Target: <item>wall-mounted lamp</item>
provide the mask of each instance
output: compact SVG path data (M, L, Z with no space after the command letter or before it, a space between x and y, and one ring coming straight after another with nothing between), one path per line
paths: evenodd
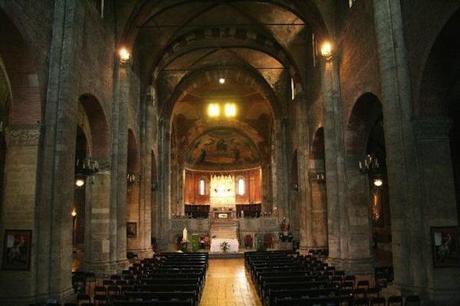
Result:
M324 183L326 181L326 177L324 172L310 172L309 176L310 180L315 181L319 183Z
M76 187L80 187L84 186L85 182L85 180L81 178L77 178L75 181L75 183Z
M223 85L224 83L225 85L226 79L222 77L220 78L219 79L219 84Z
M292 187L294 191L298 191L299 187L297 183L294 183L292 186Z
M321 56L328 60L332 59L333 53L333 45L330 41L326 40L321 45L320 50Z
M121 47L118 51L118 53L120 60L121 63L125 63L129 61L130 59L130 52L125 47Z
M135 183L137 179L136 174L132 173L128 173L127 176L127 183L129 184L133 184Z
M374 178L373 181L373 185L376 187L381 187L383 184L383 180L380 178Z
M374 171L377 171L380 167L379 161L378 160L374 155L368 154L364 159L363 161L359 161L358 163L360 172L364 174L367 173Z
M71 213L71 216L74 217L78 216L77 215L76 209L74 207Z

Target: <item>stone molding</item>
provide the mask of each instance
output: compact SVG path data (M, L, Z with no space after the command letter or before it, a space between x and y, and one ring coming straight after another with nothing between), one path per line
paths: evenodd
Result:
M5 137L7 146L38 146L40 139L40 123L35 125L27 125L13 126L9 126L5 128Z

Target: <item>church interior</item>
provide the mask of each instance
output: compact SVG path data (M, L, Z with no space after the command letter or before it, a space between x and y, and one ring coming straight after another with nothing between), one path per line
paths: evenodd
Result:
M460 0L39 0L0 0L0 305L174 305L178 306L281 305L460 306Z

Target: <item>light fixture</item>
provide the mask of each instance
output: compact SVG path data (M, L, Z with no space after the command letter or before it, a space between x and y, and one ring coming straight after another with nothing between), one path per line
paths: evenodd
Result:
M77 187L81 187L84 186L85 182L84 179L78 178L77 180L76 178L75 184Z
M322 44L320 50L321 55L328 60L329 60L332 58L333 52L333 46L331 42L326 40Z
M137 178L136 174L132 173L128 173L127 176L127 183L130 184L134 184L136 182Z
M220 115L220 105L216 103L210 103L208 106L207 112L209 117L214 118L219 117Z
M374 178L373 182L374 186L379 187L381 187L383 184L383 180L380 178Z
M237 113L236 106L234 103L226 103L224 107L225 116L228 118L231 118L236 117L236 111Z
M364 174L367 173L374 171L375 173L380 168L380 164L376 156L369 154L367 154L363 161L359 161L358 163L360 172Z
M125 47L121 47L118 52L119 56L121 62L124 63L128 62L130 58L130 53Z
M219 77L219 82L221 85L225 84L226 80L225 78L221 77L220 79Z
M76 209L74 208L71 213L72 218L73 217L76 217L77 215Z

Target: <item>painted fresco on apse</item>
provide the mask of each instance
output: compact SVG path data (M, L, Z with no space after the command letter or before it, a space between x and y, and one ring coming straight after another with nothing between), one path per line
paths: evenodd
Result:
M222 165L227 166L234 165L238 167L250 165L255 165L259 163L260 159L257 149L251 140L247 137L231 129L216 129L218 130L213 130L201 136L194 141L191 146L187 157L187 161L190 165L205 166L217 166Z

